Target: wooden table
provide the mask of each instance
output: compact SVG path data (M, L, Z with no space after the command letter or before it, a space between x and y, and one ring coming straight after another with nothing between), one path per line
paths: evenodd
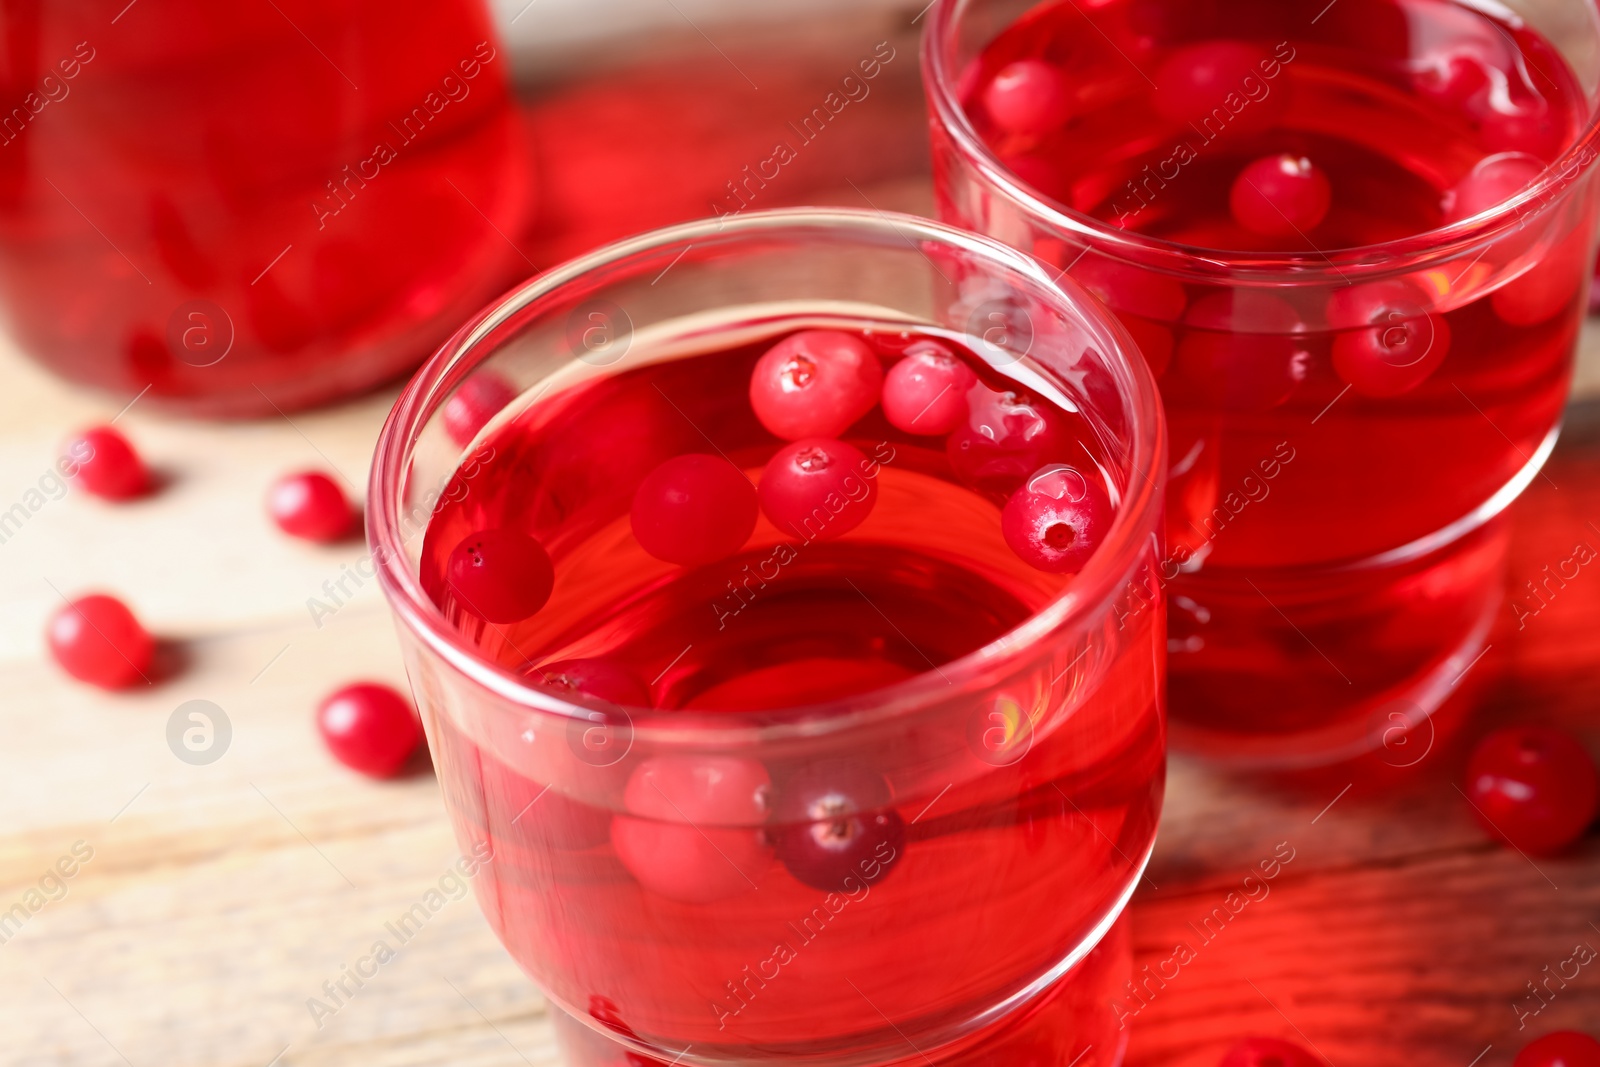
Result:
M359 544L317 549L281 537L262 513L263 487L286 469L333 466L359 488L393 388L331 410L223 427L164 419L137 402L117 419L166 477L159 494L116 508L76 492L43 502L0 547L0 662L5 749L0 776L0 910L43 901L0 949L0 1063L153 1067L369 1064L539 1064L560 1062L540 999L493 938L470 899L451 902L335 1016L317 1025L306 1006L444 874L456 853L431 776L375 785L333 764L313 733L310 709L329 688L359 676L404 683L388 614L375 582L362 582L335 615L315 623L306 605L363 555ZM1579 945L1600 945L1600 845L1536 863L1484 840L1456 789L1461 755L1441 743L1401 782L1316 781L1290 789L1222 775L1177 755L1156 859L1132 908L1138 965L1160 961L1281 841L1295 850L1286 872L1136 1016L1128 1064L1210 1067L1230 1041L1251 1031L1315 1045L1335 1067L1506 1067L1522 1040L1554 1027L1600 1026L1600 962L1588 965L1519 1033L1516 1006ZM1519 635L1502 634L1476 671L1486 696L1482 719L1563 722L1600 747L1600 577L1585 571ZM42 654L41 623L62 597L96 587L123 594L168 643L169 670L152 688L112 697L69 682ZM0 513L38 486L66 429L112 418L132 399L82 395L5 350L0 362ZM1513 573L1519 583L1584 540L1600 546L1600 415L1580 406L1550 467L1519 507ZM194 698L215 702L231 721L232 743L218 762L196 767L176 759L166 740L173 709ZM804 197L925 208L926 183L820 170ZM581 94L558 97L532 121L546 132L583 113ZM886 95L884 129L902 130L916 101L902 88ZM1586 337L1582 392L1600 393L1600 334ZM61 884L45 875L73 852L93 855ZM870 141L871 123L838 142ZM682 203L644 208L669 215Z

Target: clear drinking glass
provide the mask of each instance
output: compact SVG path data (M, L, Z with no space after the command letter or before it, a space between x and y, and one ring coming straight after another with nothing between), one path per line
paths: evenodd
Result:
M1159 379L1173 439L1163 580L1170 583L1170 695L1175 743L1233 765L1291 769L1357 758L1430 719L1486 649L1497 620L1520 625L1506 601L1507 507L1538 474L1557 437L1594 249L1596 106L1600 37L1594 5L1511 0L1493 26L1465 7L1436 0L1349 0L1324 12L1237 0L1110 0L1091 11L1021 0L940 0L930 15L923 52L940 216L1024 249L1097 293L1130 328ZM1289 145L1334 173L1331 242L1290 231L1278 242L1228 231L1239 251L1220 251L1204 238L1227 229L1245 162ZM1036 139L1000 134L982 87L1016 54L1036 55L1065 72L1073 100ZM1513 26L1520 42L1551 42L1549 67L1571 69L1560 95L1542 69L1511 66L1546 92L1542 116L1566 107L1572 133L1537 125L1484 55L1507 48ZM1468 136L1512 147L1468 175L1498 180L1486 167L1529 168L1473 213L1423 183L1474 163L1463 147ZM1481 128L1462 122L1460 144L1420 115L1419 92L1470 105L1486 99ZM1412 231L1382 215L1385 209L1439 218ZM1179 217L1184 203L1221 204L1202 224ZM1339 215L1341 196L1362 197L1366 216ZM1199 93L1207 77L1219 103Z
M980 236L907 216L818 210L763 213L663 230L592 253L525 284L460 331L406 388L381 436L372 477L370 537L460 848L488 861L474 881L480 906L507 948L550 999L575 1063L1044 1063L1117 1064L1124 1038L1111 1003L1130 966L1121 915L1151 851L1164 781L1164 605L1157 576L1166 440L1154 383L1120 326L1070 281L1059 286L1037 262ZM908 522L924 501L954 490L942 439L916 440L870 414L845 435L882 459L877 510L854 532L803 551L806 595L841 595L841 607L817 614L797 601L753 601L736 648L726 645L716 598L727 596L741 561L772 558L786 537L760 525L740 557L694 571L629 555L628 515L641 457L714 448L754 477L781 442L749 428L748 374L708 374L693 362L798 328L870 326L883 338L929 334L967 345L997 375L1076 414L1117 506L1113 524L1084 568L993 631L981 646L793 707L780 697L838 680L802 675L883 669L886 645L936 648L942 632L998 611L1019 561L993 552L998 505L967 488L945 523ZM541 615L502 628L471 621L434 599L437 549L461 536L457 523L526 523L551 550L557 591ZM691 776L760 778L761 810L738 815L636 806L635 786L667 767ZM647 695L614 701L534 683L559 647L621 659L648 644ZM845 875L804 873L782 849L845 825L881 830L875 849ZM782 815L799 779L873 782L872 804ZM742 688L761 710L712 710L693 694ZM809 643L834 649L826 660L772 652ZM639 617L669 604L679 613L640 630ZM502 502L530 490L528 507L509 518ZM661 866L640 868L640 848L654 849ZM747 674L735 656L769 658Z

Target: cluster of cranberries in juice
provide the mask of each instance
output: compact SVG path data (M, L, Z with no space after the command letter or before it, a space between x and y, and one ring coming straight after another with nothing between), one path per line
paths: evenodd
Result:
M658 1049L845 1048L873 1035L900 1046L885 1018L917 1035L959 1025L1052 974L1096 939L1118 909L1151 845L1163 778L1158 658L1163 620L1159 602L1129 613L1117 642L1011 692L967 692L941 720L889 725L848 752L674 754L627 744L629 708L671 713L687 730L812 708L925 676L995 641L1063 594L1109 529L1124 488L1101 431L1064 396L1010 379L950 336L852 320L809 321L730 332L727 343L568 383L500 423L429 526L421 564L424 587L483 656L588 710L552 748L548 724L500 726L439 716L432 731L436 761L465 845L488 842L495 857L477 883L481 905L512 953L571 1015ZM939 763L943 745L961 756L954 770Z
M1592 195L1548 198L1554 207L1509 238L1444 269L1339 278L1323 253L1412 237L1476 215L1527 189L1573 142L1586 116L1587 100L1560 53L1531 29L1446 0L1345 0L1321 14L1258 0L1112 0L1088 10L1068 2L1043 4L999 36L964 73L963 103L980 136L1021 181L1066 208L1155 239L1236 256L1295 253L1330 282L1270 286L1160 274L1040 235L1034 252L1070 271L1120 315L1159 377L1173 438L1169 510L1173 711L1222 735L1302 734L1346 716L1353 720L1476 651L1501 598L1504 530L1471 517L1522 476L1555 430L1566 394L1593 234Z

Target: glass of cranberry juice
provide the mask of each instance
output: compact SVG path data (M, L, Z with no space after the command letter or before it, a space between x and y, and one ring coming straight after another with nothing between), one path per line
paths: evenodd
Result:
M0 28L6 55L0 69L0 273L0 312L15 344L53 371L126 401L136 394L170 410L206 416L262 415L332 400L410 371L460 323L527 270L525 259L503 236L519 232L529 208L529 162L508 87L508 63L483 0L393 5L364 0L290 0L240 5L191 0L90 0L79 4L10 4Z
M460 331L406 389L381 437L373 478L371 536L460 848L489 859L474 886L490 925L555 1006L570 1052L578 1063L842 1063L1118 1063L1123 1034L1110 1002L1129 965L1121 914L1151 850L1164 782L1164 604L1157 576L1166 443L1155 384L1121 327L1071 281L1058 286L1038 262L972 233L905 216L821 210L763 213L669 229L601 250L530 282Z
M1595 90L1600 38L1593 4L1508 3L1495 11L1445 0L1350 0L1305 6L1250 0L1115 0L1093 5L943 0L932 13L924 44L940 215L1026 250L1096 293L1129 328L1159 380L1173 438L1163 580L1171 584L1170 690L1177 743L1233 764L1288 768L1357 758L1424 728L1484 654L1497 620L1518 629L1541 590L1507 590L1505 508L1537 475L1554 442L1567 392L1595 226Z

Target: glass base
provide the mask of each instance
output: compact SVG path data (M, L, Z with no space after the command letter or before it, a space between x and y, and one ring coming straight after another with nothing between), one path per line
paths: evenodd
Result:
M903 1057L873 1061L875 1067L1121 1067L1128 1037L1116 1008L1119 993L1132 977L1132 960L1128 918L1125 912L1106 934L1100 943L1074 968L1027 1005L987 1029L942 1049L917 1049L908 1043ZM573 1067L654 1067L664 1065L712 1063L696 1056L693 1048L645 1055L628 1047L606 1030L605 1019L579 1019L552 1002L549 1006L567 1063ZM759 1049L751 1049L747 1060L714 1062L768 1063L776 1060ZM862 1063L858 1060L805 1059L818 1067ZM785 1056L782 1062L802 1062Z
M1249 771L1293 770L1341 764L1389 749L1401 750L1438 726L1432 720L1483 654L1505 599L1510 524L1501 515L1462 538L1421 558L1385 565L1322 571L1250 572L1216 569L1179 577L1170 587L1169 698L1173 745L1222 766Z

